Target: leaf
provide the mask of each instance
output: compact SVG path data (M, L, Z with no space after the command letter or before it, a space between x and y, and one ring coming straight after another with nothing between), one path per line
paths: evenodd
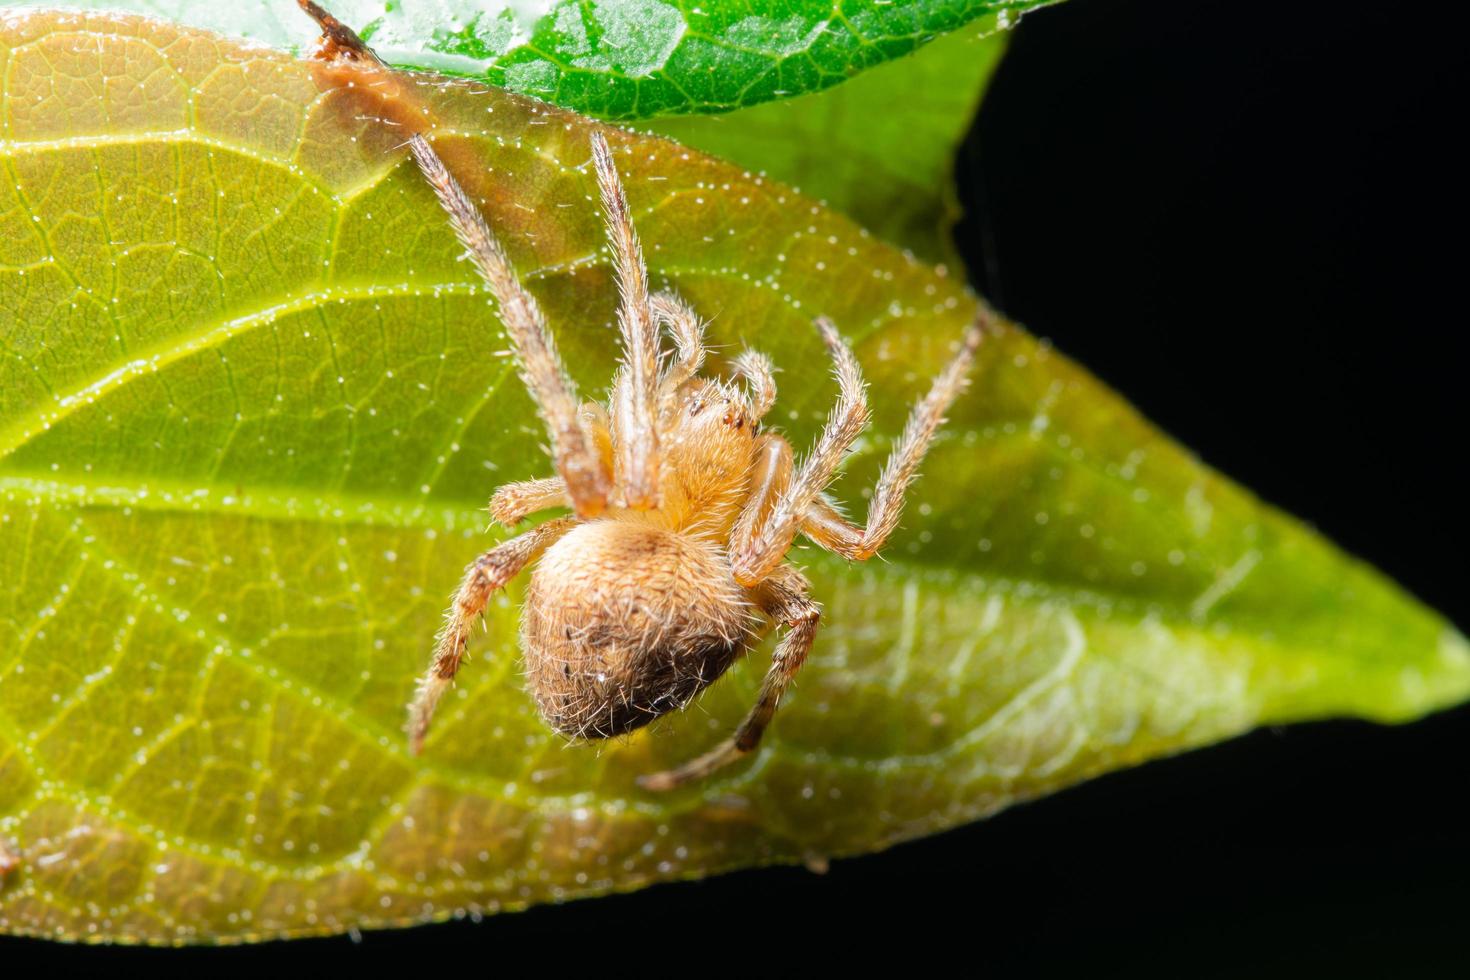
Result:
M1467 696L1470 648L1452 628L1375 573L1198 464L1067 359L1013 327L986 342L973 389L956 408L885 561L850 567L814 551L800 552L827 612L813 657L756 758L671 797L639 792L635 775L681 761L725 735L753 698L765 651L736 667L699 705L622 742L570 746L546 733L521 689L514 634L521 583L497 606L423 757L406 754L402 710L464 563L494 542L481 507L495 483L547 471L539 432L488 304L421 181L350 91L321 96L307 67L284 55L133 17L0 14L0 162L0 745L0 836L22 861L0 887L0 930L61 938L158 942L235 941L414 923L815 856L856 854L969 821L1093 775L1269 724L1341 713L1400 721ZM839 489L852 502L869 486L906 410L973 309L964 288L779 185L656 139L612 134L657 284L674 284L708 317L720 352L756 343L784 367L778 420L799 445L810 439L834 392L809 317L833 315L869 369L878 421ZM613 371L612 285L588 172L588 122L505 94L430 82L444 149L484 162L476 192L549 312L578 382L595 391Z
M949 233L960 212L953 185L954 156L978 108L982 92L1005 49L1006 33L992 34L987 26L957 30L908 56L870 70L833 89L717 115L660 118L650 122L653 131L800 188L891 243L910 248L921 258L960 267Z
M474 78L605 119L636 119L673 114L722 112L825 89L857 73L911 53L941 34L980 20L991 31L1012 26L1023 13L1057 0L899 0L892 2L809 0L552 0L530 4L508 0L342 0L328 6L345 24L362 25L362 34L390 63ZM186 25L249 38L277 47L294 48L316 35L290 0L247 0L207 4L182 0L81 0L70 5L88 9L139 12Z

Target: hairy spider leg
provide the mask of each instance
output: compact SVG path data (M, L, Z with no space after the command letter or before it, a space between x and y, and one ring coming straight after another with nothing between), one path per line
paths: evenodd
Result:
M878 552L898 525L906 491L916 477L918 467L942 422L944 413L966 386L976 351L983 337L982 313L963 335L959 351L935 379L928 393L915 404L903 431L880 474L870 501L865 526L859 527L847 521L825 496L819 496L808 504L802 516L801 532L819 545L851 560L866 560Z
M832 355L839 386L839 399L813 451L802 465L760 533L741 545L731 559L737 581L751 585L783 558L799 530L821 546L849 558L862 561L876 554L899 524L905 493L943 420L943 414L968 383L967 377L983 335L982 323L987 315L982 312L964 333L959 350L936 378L927 394L915 404L899 440L886 463L870 503L867 524L861 528L847 522L823 494L835 476L840 462L868 420L862 376L850 349L827 320L816 323Z
M506 527L513 527L528 515L539 511L569 504L565 483L560 477L548 477L504 484L496 489L490 501L489 510L494 520Z
M462 582L453 599L445 625L439 635L435 654L429 669L419 685L410 709L409 731L411 751L416 754L421 750L435 707L454 679L465 653L470 628L483 612L491 596L519 573L556 541L580 523L574 516L546 522L484 553L468 566Z
M675 344L676 356L667 369L660 384L660 398L666 401L671 398L680 386L694 377L705 362L706 352L703 339L704 325L697 313L677 294L668 291L654 294L650 302L654 316L669 332Z
M776 433L762 433L758 438L753 451L749 485L745 502L730 534L729 551L735 553L746 547L759 536L761 529L768 523L773 508L790 484L793 466L793 451L786 439Z
M834 362L834 370L839 389L839 397L810 455L805 458L759 532L732 553L732 568L737 582L748 587L760 582L782 559L791 546L803 515L809 505L832 482L847 451L866 426L870 418L862 372L855 357L830 320L818 317L815 324Z
M497 488L491 498L488 508L494 520L506 527L513 527L530 514L554 507L571 506L565 482L560 476L554 476L504 484ZM582 405L583 419L592 433L596 449L605 469L610 471L612 466L611 438L606 410L598 403L589 401Z
M638 785L648 790L665 791L705 777L751 752L758 744L778 708L781 697L804 662L813 643L820 619L821 609L809 596L809 585L796 569L784 564L751 592L761 609L786 630L775 650L755 703L733 735L708 752L673 770L645 775L637 779Z
M616 434L617 472L624 505L637 510L655 509L659 504L658 363L658 330L650 300L646 272L641 247L629 213L626 197L607 141L599 131L591 136L593 160L617 276L620 298L618 316L623 348L623 362L613 388L611 403Z
M747 349L737 356L732 365L734 374L747 383L754 418L758 421L764 418L773 406L778 395L774 375L774 367L769 357L758 351Z
M577 514L585 519L600 515L607 505L610 479L597 452L595 437L581 412L575 386L565 371L540 306L520 282L498 239L427 141L416 133L408 142L413 157L447 213L453 229L495 297L524 380L548 428L555 465Z

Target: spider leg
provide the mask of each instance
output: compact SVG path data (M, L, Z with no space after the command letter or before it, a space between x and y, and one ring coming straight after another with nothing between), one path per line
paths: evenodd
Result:
M776 399L777 391L772 362L768 356L757 351L746 349L734 360L733 368L736 375L746 381L750 390L752 408L757 422L768 414Z
M489 509L494 520L506 527L513 527L530 514L550 508L572 505L564 479L558 476L510 483L498 487L490 500ZM582 419L592 433L594 445L605 470L610 472L612 463L611 439L605 409L597 403L588 401L582 407Z
M695 376L705 360L706 350L703 341L703 324L695 311L677 295L671 292L663 292L652 295L651 304L654 316L669 331L677 350L676 358L666 371L660 385L660 394L664 397L670 396L685 382Z
M753 451L749 486L745 502L737 518L731 533L729 551L734 553L750 545L768 521L774 506L791 481L793 452L789 443L781 436L774 433L764 433L758 437Z
M778 708L780 699L805 660L814 640L820 618L820 608L808 595L809 585L792 566L781 566L753 591L760 607L786 630L774 653L756 702L733 735L710 751L675 769L639 777L637 783L645 790L665 791L702 778L748 754L756 747Z
M522 376L547 425L551 439L554 462L578 515L588 519L605 510L610 478L599 460L593 436L581 414L575 388L561 362L551 334L536 299L522 286L500 242L431 146L417 133L408 140L413 157L450 218L453 229L495 297L518 360Z
M762 580L782 559L790 547L806 509L832 481L845 454L868 423L870 416L865 395L865 382L855 357L830 320L819 318L815 323L832 357L839 388L839 397L813 450L805 459L757 535L732 551L732 568L737 582L748 587Z
M560 477L548 477L505 484L497 488L490 500L489 509L495 521L506 527L513 527L530 514L544 510L569 504L564 480Z
M579 523L575 517L566 517L541 524L483 554L468 567L447 615L447 621L438 638L437 648L430 667L420 683L414 700L409 709L410 719L408 728L412 753L420 752L436 705L453 680L464 657L470 628L483 611L493 593L501 588L556 541Z
M935 379L928 393L915 404L901 436L885 464L871 498L865 527L858 527L847 521L828 500L820 495L807 504L800 522L800 530L819 545L850 559L865 560L878 552L898 525L906 490L916 476L918 467L943 419L943 414L965 387L976 350L983 336L978 320L963 336L960 349Z
M519 281L503 247L437 153L419 131L407 140L412 156L449 217L453 229L495 297L518 360L522 376L548 428L556 467L578 516L595 517L605 509L611 472L599 462L599 455L578 406L575 387L565 371L539 305ZM387 78L392 73L369 47L352 31L311 0L297 0L301 7L324 31L318 58L355 63L382 70Z
M657 422L658 378L658 332L648 290L647 275L639 242L629 214L627 201L608 144L601 133L594 132L592 139L593 160L606 220L608 237L614 257L620 295L619 319L623 348L623 360L611 398L617 434L616 448L625 506L644 511L658 507L659 448Z

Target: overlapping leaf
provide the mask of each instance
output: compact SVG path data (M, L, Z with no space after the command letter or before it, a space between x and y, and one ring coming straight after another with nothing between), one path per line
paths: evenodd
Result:
M506 0L341 0L328 6L346 23L361 26L364 37L391 63L471 77L605 119L635 119L678 113L721 112L822 90L859 72L910 53L941 34L980 20L989 31L1007 27L1025 12L1056 0L903 0L896 2L805 0L538 0L529 3ZM82 0L81 7L150 14L171 21L294 49L310 34L305 17L296 11L293 0L245 0L224 4L205 4L183 0Z
M741 664L696 707L622 743L570 747L543 730L521 688L513 641L519 585L498 606L423 758L405 753L401 711L462 564L497 539L480 508L495 483L545 471L540 436L489 303L416 175L350 93L319 93L307 67L285 56L147 20L7 13L0 25L0 695L0 834L23 858L0 890L0 929L41 935L146 941L237 940L423 921L770 862L857 853L963 822L1106 770L1228 736L1256 724L1339 713L1405 719L1467 695L1470 660L1464 638L1380 577L1198 464L1075 366L1015 328L992 339L885 562L857 567L801 552L828 612L816 653L755 760L672 797L638 792L633 776L683 759L724 735L752 698L761 663ZM722 352L757 344L784 367L778 421L799 444L812 435L832 393L809 317L833 315L868 365L879 418L840 491L859 503L905 412L974 307L962 287L784 187L654 138L614 138L656 282L677 286L708 317ZM442 120L440 145L484 164L472 187L552 318L576 377L589 390L606 384L613 366L612 287L589 175L586 121L500 93L449 85L428 89Z
M933 42L917 53L866 72L833 89L717 115L676 116L650 121L652 131L793 185L854 220L890 243L911 249L922 258L960 268L950 241L950 229L960 214L953 181L954 158L979 106L984 89L1003 52L1008 36L966 28Z

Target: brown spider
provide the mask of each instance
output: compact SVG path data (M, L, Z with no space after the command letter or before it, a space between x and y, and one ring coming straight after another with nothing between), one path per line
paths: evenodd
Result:
M913 410L872 495L866 528L850 524L824 494L844 457L869 420L863 376L849 347L825 317L815 322L834 362L839 398L811 454L795 468L789 442L759 425L777 398L770 360L759 352L744 350L732 364L744 387L698 376L706 355L701 318L674 293L650 294L641 249L607 141L595 131L590 144L620 291L619 322L624 355L607 406L578 399L535 298L522 286L498 240L427 140L417 133L407 140L413 157L448 215L453 229L494 296L524 380L548 429L557 476L501 486L489 502L493 518L510 528L533 512L570 505L575 515L547 521L483 554L469 566L451 607L433 659L409 709L412 750L420 751L435 707L459 670L471 627L495 592L534 562L521 616L520 637L531 692L547 725L572 738L607 738L632 731L686 704L722 675L760 637L763 616L785 629L754 706L734 734L715 749L671 771L642 776L640 786L661 790L699 779L754 749L813 643L820 615L803 574L783 560L798 533L847 559L864 560L877 553L898 524L904 495L947 409L963 387L982 333L979 319L965 332L957 352ZM304 0L325 31L327 56L381 65L349 29ZM676 351L661 362L659 327L668 331Z
M410 734L415 751L421 746L435 705L458 671L471 625L497 590L534 561L519 631L531 689L544 720L559 733L584 739L622 735L684 705L724 673L758 636L758 611L786 629L755 704L730 740L676 770L641 777L644 788L665 789L702 777L754 749L813 642L820 614L802 574L783 560L797 533L851 560L875 555L898 524L904 494L948 406L962 388L982 331L972 325L955 356L914 409L872 496L866 528L848 523L824 495L842 459L869 420L860 365L828 319L815 322L835 364L840 397L814 449L796 469L788 441L759 427L777 395L767 357L747 349L732 365L746 389L698 376L705 352L700 318L672 292L650 295L641 250L608 145L600 133L592 134L592 154L616 265L623 358L607 406L578 400L535 299L522 287L496 238L425 140L414 135L409 148L496 299L525 381L547 425L558 476L502 486L490 501L491 514L509 528L534 511L571 505L576 515L546 522L482 555L469 566L411 711ZM677 353L660 369L658 326L670 333Z

